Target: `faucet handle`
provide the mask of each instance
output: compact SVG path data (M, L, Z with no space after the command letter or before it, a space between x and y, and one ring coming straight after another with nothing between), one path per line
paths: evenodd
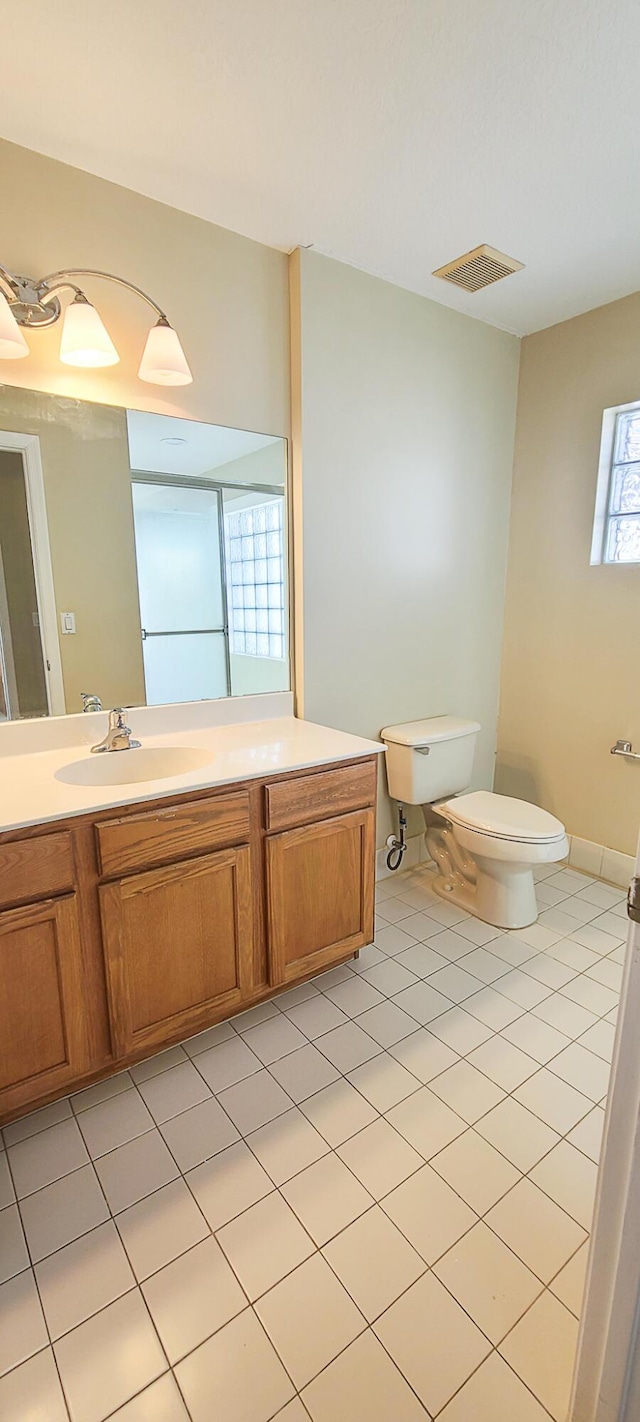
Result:
M119 751L129 749L140 748L141 742L132 738L131 728L127 724L124 708L118 707L109 711L108 731L103 741L91 748L93 754L108 751Z
M102 703L98 694L80 692L84 712L93 712L102 711Z

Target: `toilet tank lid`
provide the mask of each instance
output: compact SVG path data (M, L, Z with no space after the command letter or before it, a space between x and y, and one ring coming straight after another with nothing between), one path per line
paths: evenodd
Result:
M411 747L422 747L438 742L476 734L481 728L478 722L448 715L444 715L387 727L381 731L381 739L386 742Z

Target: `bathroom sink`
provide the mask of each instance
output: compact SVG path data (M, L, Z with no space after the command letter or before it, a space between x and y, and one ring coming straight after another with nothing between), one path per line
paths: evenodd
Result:
M185 775L203 767L213 760L211 751L196 747L143 747L141 748L87 755L60 768L55 774L55 778L65 783L84 786L97 786L127 784L156 780Z

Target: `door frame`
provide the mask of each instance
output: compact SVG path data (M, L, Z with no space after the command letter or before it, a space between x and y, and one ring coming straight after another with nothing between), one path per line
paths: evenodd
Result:
M640 1039L640 924L629 921L626 955L607 1106L591 1243L568 1422L630 1422L637 1417L640 1394L640 1359L637 1354L640 1329L640 1055L637 1044ZM640 845L634 873L640 876Z
M21 453L24 473L28 518L32 550L37 606L49 715L62 717L66 712L61 656L58 635L56 605L47 516L45 489L39 438L35 435L18 432L0 431L0 449Z
M6 717L9 722L13 717L14 711L19 709L19 700L17 688L11 631L2 552L0 546L0 676L6 707Z

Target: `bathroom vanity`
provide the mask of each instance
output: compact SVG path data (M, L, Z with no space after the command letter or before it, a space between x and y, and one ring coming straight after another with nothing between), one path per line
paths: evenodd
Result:
M356 953L373 938L377 756L382 746L286 716L250 723L191 728L149 736L159 712L149 709L131 713L144 748L91 757L88 736L104 728L101 716L62 718L64 744L48 749L0 757L0 1122L87 1084L222 1020ZM109 784L113 777L137 774L135 757L154 750L156 773L167 753L191 746L208 755L208 763L178 776ZM80 724L85 744L71 744L70 721ZM30 723L31 744L39 728Z
M240 1011L350 956L373 938L377 757L383 746L294 718L289 657L290 591L287 444L283 438L0 385L0 1034L0 1122L76 1090Z

